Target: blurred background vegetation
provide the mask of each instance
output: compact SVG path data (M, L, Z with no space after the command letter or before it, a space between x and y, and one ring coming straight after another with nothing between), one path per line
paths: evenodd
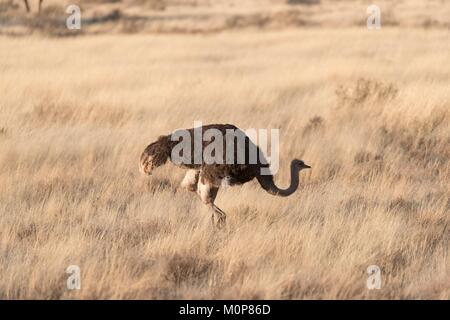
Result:
M200 0L100 0L43 0L39 11L39 0L0 0L0 34L18 36L33 34L40 34L52 36L70 36L88 34L119 33L208 33L247 28L270 30L283 28L332 27L346 27L365 26L367 17L366 8L372 2L363 0L259 0L226 0L222 1ZM450 3L440 0L421 0L401 1L381 0L377 2L382 11L382 23L384 27L394 26L424 28L450 28ZM70 14L65 11L70 4L80 5L82 17L82 30L67 30L65 21ZM27 1L30 6L27 12Z

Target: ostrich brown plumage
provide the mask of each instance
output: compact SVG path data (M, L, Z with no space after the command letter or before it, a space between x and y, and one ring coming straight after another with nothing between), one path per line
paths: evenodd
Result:
M245 138L245 143L240 146L244 147L245 159L242 163L230 164L226 163L226 158L228 150L223 153L223 164L219 164L215 163L211 164L206 163L203 158L203 150L215 140L202 141L200 160L199 164L193 161L180 163L173 162L171 158L172 150L180 141L172 141L171 135L160 136L156 141L147 146L140 158L140 170L145 174L150 175L154 169L166 163L169 159L176 165L189 170L180 185L190 191L198 193L203 203L209 206L212 211L212 219L214 223L214 216L218 217L217 226L220 228L224 226L226 221L226 214L214 204L220 186L224 184L233 186L236 185L241 185L256 178L262 188L270 194L285 197L290 195L295 192L299 184L299 170L311 168L301 160L295 159L291 161L291 181L290 186L286 189L281 189L277 187L271 174L265 175L261 174L261 169L268 169L269 165L260 150L240 129L233 125L227 124L214 124L203 126L199 128L183 129L191 136L191 150L190 155L194 155L194 130L200 130L202 138L204 132L210 129L220 130L221 136L225 141L226 133L230 130L237 131L243 134ZM256 148L258 160L255 163L250 162L250 148ZM238 159L238 152L239 144L237 143L234 148L234 159Z

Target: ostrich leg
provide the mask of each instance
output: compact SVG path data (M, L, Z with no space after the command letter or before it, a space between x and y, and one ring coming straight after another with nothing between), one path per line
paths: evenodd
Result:
M218 229L221 229L226 226L226 213L219 208L214 204L212 203L211 205L214 212L211 217L213 225L216 225ZM214 215L218 215L218 219L217 224L214 223Z
M24 0L25 5L27 13L28 12L30 12L30 7L28 1L29 0Z
M41 8L43 0L39 0L38 12L40 15L41 11Z
M185 188L189 191L195 192L196 190L197 192L197 187L199 176L199 172L200 171L191 169L192 170L188 170L184 178L181 183L181 187Z
M219 208L214 204L215 199L217 195L219 188L207 182L201 177L198 182L197 192L200 196L202 202L208 206L212 212L211 218L212 222L218 229L222 229L226 224L226 214ZM215 223L215 215L217 218L217 223Z

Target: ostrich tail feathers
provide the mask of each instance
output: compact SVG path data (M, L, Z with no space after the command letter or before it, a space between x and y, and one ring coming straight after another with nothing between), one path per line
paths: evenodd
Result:
M171 154L171 141L169 136L160 136L156 141L148 145L145 149L141 155L139 165L140 171L145 174L150 175L153 168L161 166L166 163L169 158Z

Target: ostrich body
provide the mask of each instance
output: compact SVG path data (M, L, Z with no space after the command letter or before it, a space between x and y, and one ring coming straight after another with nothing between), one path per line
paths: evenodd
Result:
M172 141L171 135L160 136L156 141L147 146L140 158L140 171L145 174L150 175L154 169L166 163L169 158L176 165L189 170L180 185L190 191L198 193L203 203L209 206L212 212L212 219L214 224L214 216L218 217L217 226L220 228L224 226L226 221L226 214L219 208L214 203L216 196L221 185L228 185L230 186L241 185L256 178L262 188L272 195L284 197L291 195L296 191L299 185L299 170L311 168L301 160L293 159L290 167L291 181L289 187L285 189L281 189L276 186L272 174L261 174L261 169L268 169L269 165L258 147L239 129L236 126L228 124L214 124L203 126L199 128L183 129L187 131L191 138L191 149L194 150L194 130L198 129L202 136L206 130L213 129L220 131L222 137L225 141L226 133L229 130L241 132L245 137L245 143L240 147L244 147L245 159L242 164L236 161L231 164L225 162L227 154L223 152L224 160L222 164L218 163L209 164L204 161L203 156L203 150L214 140L202 141L201 149L202 153L200 163L194 163L194 161L179 163L175 162L171 158L172 150L180 141ZM258 156L256 163L249 162L249 153L250 147L255 148ZM238 159L237 155L239 146L235 146L234 151L234 159Z

